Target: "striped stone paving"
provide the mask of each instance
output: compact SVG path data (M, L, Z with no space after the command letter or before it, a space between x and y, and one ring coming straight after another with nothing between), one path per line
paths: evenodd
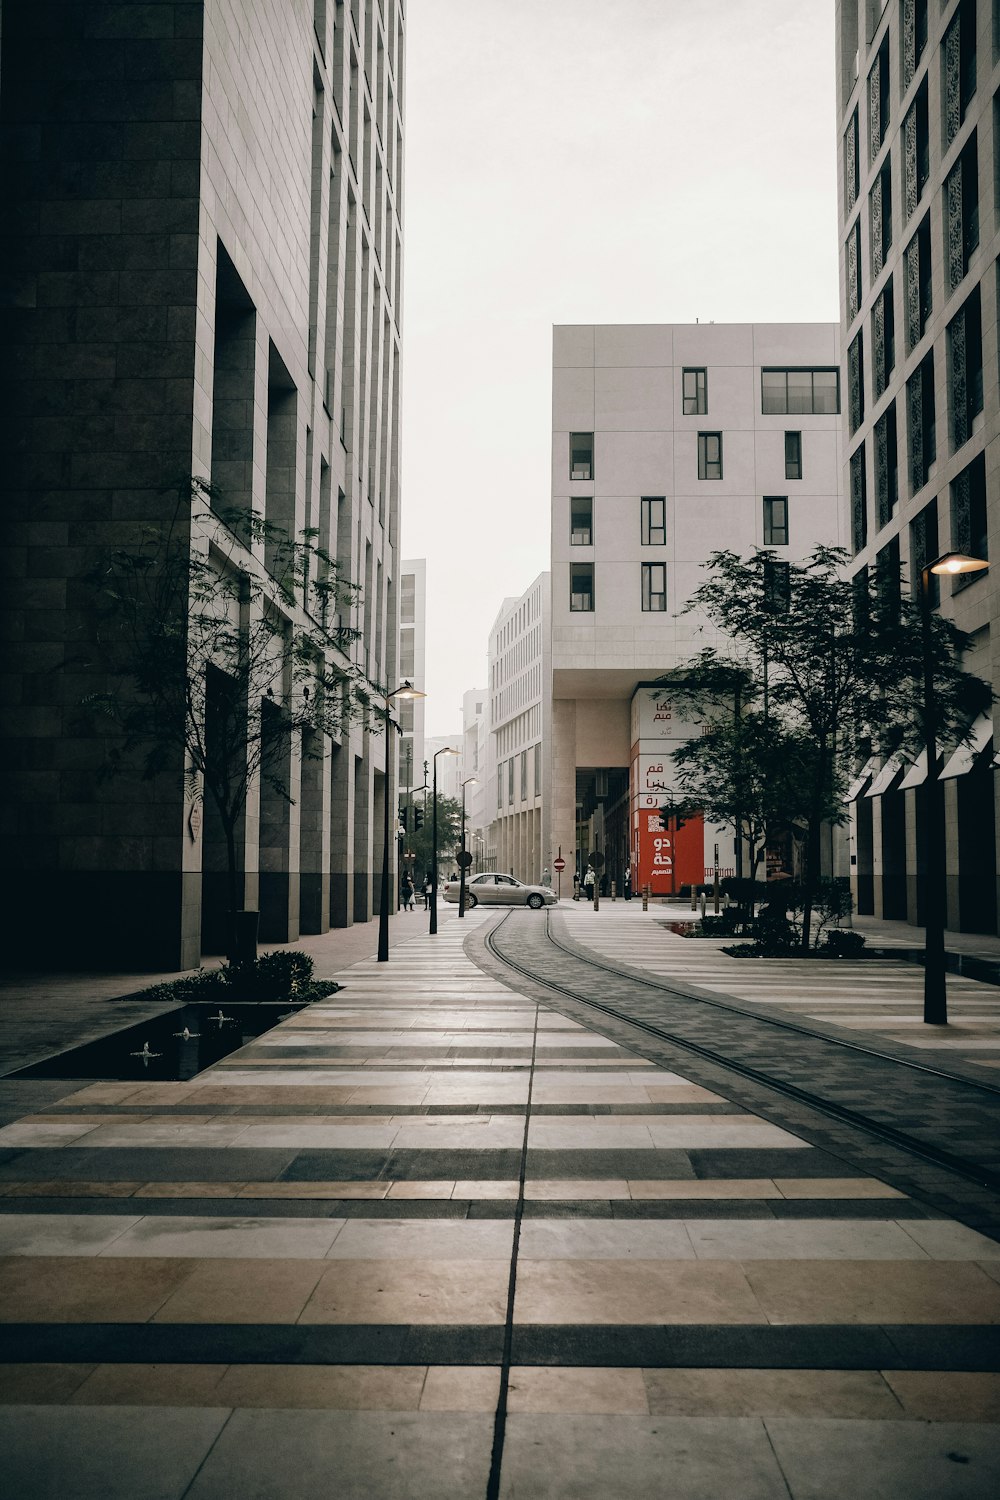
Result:
M838 1498L864 1467L866 1496L980 1497L1000 1489L1000 1245L828 1152L481 972L462 946L496 919L479 911L395 947L388 966L367 960L338 975L345 987L188 1083L70 1085L57 1102L0 1130L0 1306L6 1362L0 1368L0 1442L17 1497L275 1496L467 1497L487 1494L498 1401L506 1411L498 1493L506 1497Z

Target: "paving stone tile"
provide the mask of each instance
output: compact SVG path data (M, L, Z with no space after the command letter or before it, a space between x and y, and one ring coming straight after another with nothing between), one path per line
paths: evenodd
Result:
M519 1323L607 1323L624 1324L667 1323L754 1323L768 1321L741 1267L722 1262L653 1261L564 1259L523 1261L519 1271L514 1320Z
M3 1213L0 1217L0 1255L47 1256L62 1255L73 1256L96 1255L107 1249L141 1219L137 1215L77 1214Z
M524 1222L521 1233L519 1264L532 1260L578 1259L591 1260L689 1260L694 1258L691 1237L682 1221L605 1220L574 1217L565 1219L534 1219Z
M53 1403L58 1405L65 1404L96 1366L88 1363L33 1362L0 1364L0 1405Z
M908 1417L933 1422L987 1422L1000 1423L1000 1373L992 1372L895 1370L884 1372L884 1377Z
M495 1413L499 1396L500 1376L498 1369L486 1367L452 1366L437 1365L427 1367L426 1376L418 1407L422 1411L442 1411Z
M935 1260L974 1260L978 1262L1000 1261L1000 1243L965 1226L949 1220L926 1219L914 1222L908 1221L901 1227L921 1248Z
M138 1407L42 1407L17 1406L0 1409L0 1445L9 1492L20 1500L51 1500L55 1496L71 1500L100 1496L102 1500L180 1500L230 1415L225 1410L157 1409Z
M64 1322L146 1322L191 1274L192 1262L168 1259L113 1261L91 1256L80 1258L61 1256L53 1257L11 1257L0 1263L0 1320L11 1323Z
M894 1377L867 1370L693 1369L648 1369L643 1372L651 1412L656 1415L681 1416L758 1417L774 1415L789 1415L875 1419L901 1419L904 1415L903 1407L890 1388Z
M423 1222L410 1219L382 1218L378 1220L353 1219L346 1222L327 1254L327 1259L408 1259L423 1260L439 1257L443 1260L498 1260L508 1264L511 1252L513 1231L511 1222L493 1220L475 1223L463 1220Z
M910 1500L979 1500L1000 1490L1000 1426L987 1424L902 1422L896 1423L768 1417L764 1424L795 1500L827 1500L832 1495L856 1492L859 1475L863 1475L865 1500L895 1500L904 1495Z
M437 1259L375 1259L327 1261L313 1293L301 1313L301 1321L308 1323L501 1323L505 1316L509 1267L506 1262L494 1260L447 1260Z
M811 1220L732 1221L703 1219L688 1226L695 1255L700 1259L716 1258L737 1261L757 1259L778 1260L923 1260L927 1254L902 1225L895 1223L825 1219Z
M221 1404L238 1408L253 1408L415 1411L420 1403L426 1372L424 1366L362 1365L268 1365L262 1366L230 1365L223 1374L218 1387Z
M125 1362L99 1364L72 1395L72 1404L90 1406L118 1405L131 1406L147 1405L183 1407L213 1406L220 1407L235 1404L216 1397L219 1384L227 1368L225 1364L147 1364Z
M187 1271L183 1281L155 1312L155 1321L162 1323L212 1323L279 1324L297 1321L320 1278L327 1263L321 1260L281 1259L238 1260L220 1259L165 1262L183 1265ZM165 1263L151 1258L139 1264L155 1267ZM101 1261L108 1267L128 1263Z
M517 1366L511 1370L508 1409L512 1413L545 1413L648 1414L650 1409L641 1370L628 1368L568 1369Z
M767 1199L777 1197L779 1192L771 1179L711 1179L705 1180L683 1179L678 1181L647 1179L636 1179L628 1183L631 1198L640 1200L653 1199Z
M849 1322L871 1324L943 1323L1000 1324L1000 1287L974 1265L931 1261L799 1261L748 1261L744 1268L749 1283L769 1321L780 1323L816 1323Z

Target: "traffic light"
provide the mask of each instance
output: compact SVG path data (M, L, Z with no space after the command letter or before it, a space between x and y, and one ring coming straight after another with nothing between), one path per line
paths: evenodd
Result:
M404 806L399 813L399 820L404 833L408 828L408 808Z
M414 831L418 831L422 828L424 821L424 813L422 809L418 807L414 807Z
M670 830L672 825L675 832L679 832L685 825L686 817L679 815L671 805L664 805L659 808L659 818L661 829Z

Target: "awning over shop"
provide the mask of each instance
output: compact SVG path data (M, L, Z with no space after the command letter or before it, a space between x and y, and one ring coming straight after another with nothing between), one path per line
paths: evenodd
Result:
M944 766L940 774L940 780L954 779L971 771L987 747L992 737L993 729L991 717L983 713L975 722L971 729L969 739L958 746Z
M844 797L844 803L849 804L855 801L867 785L869 781L878 769L879 761L877 756L871 756L851 783Z
M901 775L908 763L899 755L893 755L883 766L864 795L869 799L883 794L890 790L897 777Z

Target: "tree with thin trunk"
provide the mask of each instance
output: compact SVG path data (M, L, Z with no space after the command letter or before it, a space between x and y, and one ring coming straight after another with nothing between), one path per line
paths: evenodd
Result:
M728 798L731 822L752 802L764 828L797 821L804 827L802 949L809 949L812 910L819 880L823 823L842 821L847 778L852 764L869 756L916 755L923 743L922 701L923 649L919 601L903 596L898 577L845 576L849 555L842 549L819 546L802 563L780 563L772 552L759 550L748 560L729 550L714 552L705 565L709 575L692 594L681 613L699 611L722 640L664 678L708 718L707 745L692 741L675 753L690 796L698 779L707 797L718 782L726 793L715 804L721 813ZM930 648L941 739L968 740L975 717L989 707L993 696L987 684L961 666L971 638L937 612L931 620ZM731 721L725 730L715 728L724 701ZM739 707L732 686L726 699L725 680L742 685Z
M206 798L215 809L226 847L230 958L234 956L240 895L239 833L251 788L260 781L291 802L287 768L293 746L306 755L321 756L324 737L337 736L367 708L373 686L347 655L358 632L346 623L361 594L310 530L295 537L246 508L227 507L219 489L200 477L184 476L176 484L164 521L139 527L130 543L113 549L87 576L94 604L90 667L102 674L102 686L84 700L88 709L102 713L115 728L103 770L110 775L138 763L146 779L183 767L186 795L194 803Z

